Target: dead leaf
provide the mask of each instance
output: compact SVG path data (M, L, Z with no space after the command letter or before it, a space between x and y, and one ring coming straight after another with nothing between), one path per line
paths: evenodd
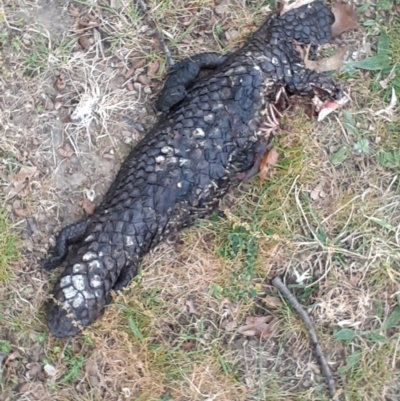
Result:
M228 42L232 42L240 36L240 34L237 30L233 29L230 29L225 32L225 36Z
M222 0L215 8L215 13L222 17L223 16L227 13L229 8L229 4L228 0Z
M188 351L194 348L195 344L194 341L186 341L186 342L182 344L181 349L185 351Z
M352 5L340 3L334 0L332 8L332 12L335 17L335 21L332 25L332 36L336 37L347 31L355 29L359 27L359 25L357 17L357 13Z
M130 60L131 68L136 69L134 70L141 68L146 64L146 60L142 58L131 58ZM140 57L140 55L137 56Z
M56 88L60 91L62 91L66 86L65 75L61 73L57 76L56 84L55 82Z
M359 274L352 274L350 277L349 282L353 287L357 287L361 277Z
M39 363L35 363L35 362L33 363L28 363L26 366L28 370L26 374L26 377L30 380L34 380L38 378L41 372L41 366Z
M193 314L198 315L198 313L194 305L193 300L187 300L185 304L189 307L189 313Z
M26 209L16 208L15 210L14 208L14 213L19 217L26 217L29 213L30 212Z
M29 389L29 383L25 382L23 382L18 384L17 384L14 389L15 392L21 394L27 392ZM7 399L6 397L5 399Z
M259 174L260 183L262 183L265 179L268 173L277 163L279 155L275 147L274 147L265 153L263 157L260 165Z
M97 376L89 376L88 379L90 383L93 388L98 387L99 387L100 383L100 381Z
M73 17L78 17L80 12L80 9L71 3L70 2L68 9L69 14Z
M17 351L13 351L13 352L9 354L5 362L5 366L9 365L8 364L16 359L21 358L21 356L19 352Z
M79 45L85 50L87 50L92 46L93 42L88 37L84 36L80 36L78 40Z
M157 75L157 74L159 70L160 65L160 61L158 60L153 60L149 65L147 71L147 75L151 78L152 78Z
M72 148L69 144L66 143L61 147L57 149L57 152L61 157L66 158L70 158L74 153L74 152Z
M347 51L347 47L343 47L336 52L333 56L319 59L317 60L310 60L308 59L310 47L309 45L305 53L304 63L306 68L319 72L324 72L336 70L343 66L343 57Z
M233 331L235 330L237 326L237 322L235 321L231 321L233 322L228 322L225 326L225 330L229 332Z
M279 323L279 318L274 318L270 315L267 316L259 317L248 317L246 320L246 325L239 328L238 332L245 336L254 336L259 335L261 339L271 337L275 335L278 329Z
M85 369L88 375L91 376L98 376L99 374L99 370L96 362L92 360L89 360L86 364Z
M88 215L92 215L94 213L96 205L86 198L85 198L82 203L82 206L84 210Z
M389 104L386 108L380 110L374 113L375 116L385 113L389 115L390 115L393 113L393 109L396 107L397 103L397 98L396 93L394 87L392 87L392 93L391 100Z
M282 306L283 306L283 304L280 298L272 296L267 296L263 298L264 302L266 303L268 307L273 308L278 308Z
M254 317L250 316L246 318L246 325L256 325L262 323L269 323L273 318L273 316L269 315L265 316L259 317Z
M397 64L395 64L392 69L388 76L383 80L379 81L379 83L383 89L387 89L390 81L394 79L396 76L396 70Z
M150 84L150 78L148 76L144 75L140 75L137 77L137 81L146 86Z
M310 195L311 199L315 201L321 199L319 198L324 198L326 197L326 193L323 190L323 186L320 182L310 193Z
M22 166L17 174L16 174L12 177L11 182L16 186L25 182L25 180L30 178L33 177L37 170L37 167L33 166Z
M134 74L135 70L134 68L129 68L131 69L128 69L124 76L125 79L127 79L131 78Z

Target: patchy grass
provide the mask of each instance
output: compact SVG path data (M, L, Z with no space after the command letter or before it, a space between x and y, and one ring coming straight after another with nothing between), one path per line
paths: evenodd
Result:
M102 319L75 339L59 340L49 335L44 323L43 303L57 272L46 274L37 269L37 261L46 253L54 229L79 218L84 197L99 199L129 148L155 120L152 104L166 71L166 60L131 1L99 2L95 6L79 1L70 12L53 4L44 10L42 1L5 1L0 40L1 70L0 148L3 209L0 215L0 297L2 308L0 323L0 357L2 372L0 400L11 398L66 400L98 399L173 400L327 400L327 392L305 328L297 315L268 282L279 273L310 314L345 400L397 400L400 389L399 329L400 325L399 270L399 140L400 122L396 108L389 109L393 89L399 97L399 18L388 13L388 2L359 6L363 31L344 37L354 55L335 76L343 81L352 101L348 107L319 124L309 120L299 107L285 115L286 130L278 133L275 143L280 158L274 172L261 184L257 177L230 193L223 201L219 213L154 250L144 261L142 271L125 292L117 295ZM150 0L153 18L167 40L175 60L203 51L229 52L239 46L267 15L269 1L214 2L210 0L170 1ZM237 333L249 317L270 315L278 319L279 328L264 340ZM83 122L70 121L70 116L84 96L95 99L94 112ZM84 24L98 23L100 39ZM58 73L62 73L67 87L57 89ZM77 40L92 45L83 50L76 47Z
M0 281L7 281L10 277L9 278L12 263L18 260L20 256L20 252L18 248L18 236L14 233L6 213L4 209L0 209Z

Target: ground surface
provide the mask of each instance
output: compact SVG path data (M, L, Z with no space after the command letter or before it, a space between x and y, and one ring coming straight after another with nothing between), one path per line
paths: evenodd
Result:
M352 99L347 108L316 124L296 108L286 115L287 130L277 137L278 165L262 184L257 178L229 194L221 206L226 217L216 216L157 248L143 263L143 272L107 311L105 317L79 337L60 341L49 335L44 322L43 303L56 275L39 271L38 264L61 227L76 220L101 199L126 152L155 121L154 100L166 71L165 58L131 1L66 2L53 0L3 0L0 10L0 174L2 205L0 216L0 400L325 400L327 393L303 323L268 282L277 274L283 274L290 287L311 315L344 400L400 400L400 293L399 289L400 269L399 117L396 104L390 105L393 89L400 96L400 25L393 2L357 4L362 28L342 39L350 45L345 67L336 73ZM203 51L230 51L239 46L270 12L269 1L151 0L152 15L176 59ZM274 327L268 326L263 340L249 332L237 333L250 317L274 316Z

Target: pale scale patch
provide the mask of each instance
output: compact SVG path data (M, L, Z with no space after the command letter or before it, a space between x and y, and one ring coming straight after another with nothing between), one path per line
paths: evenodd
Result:
M85 266L81 264L78 263L73 265L73 273L80 273L84 272L85 268Z
M89 261L93 259L97 258L97 254L93 252L88 252L84 254L82 258L83 261Z
M163 146L165 147L161 148L161 153L162 153L168 156L172 156L174 152L174 149L172 147L168 146Z
M72 302L73 307L76 308L77 308L81 307L85 300L82 294L80 293L79 292Z
M87 242L91 242L90 241L94 240L95 236L94 238L94 235L90 235L83 241Z
M125 240L126 246L132 246L134 245L134 241L132 237L130 236L125 236Z
M193 132L193 134L192 132L193 137L198 138L203 138L205 137L205 133L203 129L201 128L196 128Z
M62 278L60 282L60 287L62 288L70 284L71 284L71 276L66 276Z
M93 261L88 264L89 268L89 271L92 271L96 269L100 269L101 267L101 265L99 261L97 260L95 260Z
M90 283L91 287L96 288L100 287L102 284L102 283L101 279L99 275L94 275L92 279L91 278Z
M85 288L84 276L82 275L74 275L72 278L72 282L75 288L80 291L84 290Z
M63 291L64 295L66 299L69 299L73 297L77 294L77 290L71 286L69 286L63 289Z

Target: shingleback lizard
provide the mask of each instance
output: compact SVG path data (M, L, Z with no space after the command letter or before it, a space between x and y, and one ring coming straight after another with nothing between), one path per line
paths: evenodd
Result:
M178 65L169 77L157 105L164 113L156 124L133 149L126 158L104 198L92 215L63 229L58 235L52 257L41 262L45 269L54 269L66 259L69 245L76 244L65 269L57 280L46 308L48 328L56 337L66 337L74 335L100 317L111 300L110 291L123 289L137 273L141 258L169 234L190 226L198 219L210 215L230 187L257 171L260 158L270 145L273 136L271 131L259 129L267 123L277 91L283 87L288 94L312 95L314 86L323 90L331 100L343 97L340 87L328 76L306 69L300 56L293 46L294 41L317 46L331 41L331 26L335 19L330 9L320 0L282 14L275 13L253 34L242 48L229 56L197 56ZM202 67L215 68L204 78L197 77Z

